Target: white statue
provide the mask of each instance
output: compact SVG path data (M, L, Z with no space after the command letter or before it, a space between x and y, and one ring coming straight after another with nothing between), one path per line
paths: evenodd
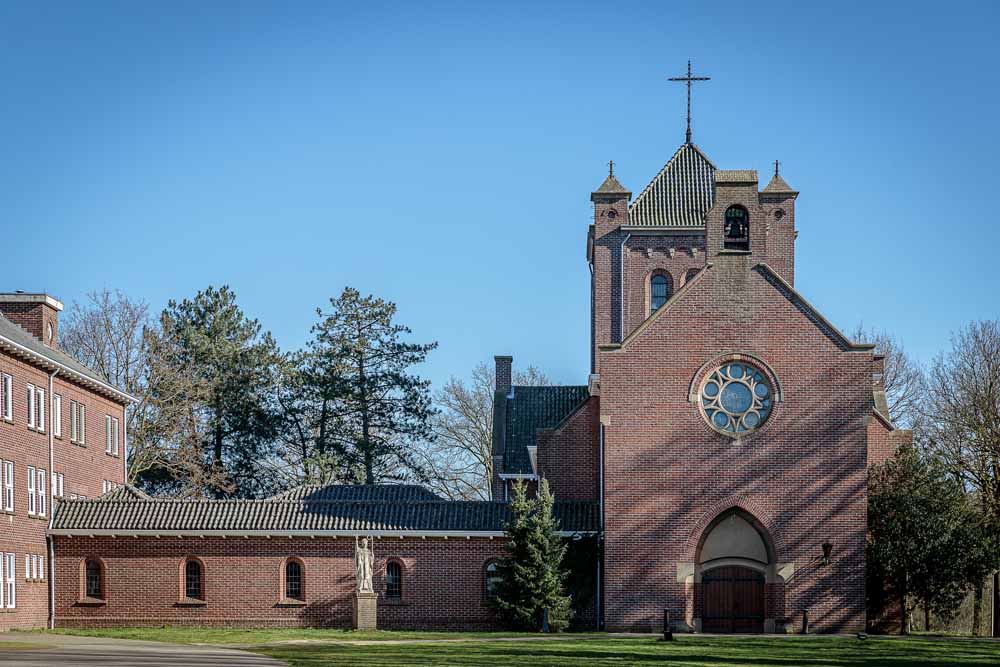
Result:
M357 536L356 538L355 559L355 567L357 587L357 591L362 592L373 592L373 584L372 580L373 572L373 553L370 547L368 538L362 538L359 545Z

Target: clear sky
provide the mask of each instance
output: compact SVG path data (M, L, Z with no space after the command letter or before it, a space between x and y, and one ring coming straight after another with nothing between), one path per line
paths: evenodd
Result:
M684 86L666 82L692 58L696 72L713 77L694 91L694 140L720 168L757 168L765 179L775 158L799 195L796 287L834 323L848 330L860 323L890 329L924 361L948 344L949 333L971 319L999 317L997 159L1000 150L1000 58L996 44L1000 4L992 2L574 3L182 2L0 3L0 236L3 290L47 291L70 304L91 290L120 288L159 309L208 285L230 284L246 312L260 319L286 350L303 345L320 305L347 285L396 301L416 340L441 342L422 372L437 383L501 352L544 369L560 382L584 383L588 369L588 272L584 256L590 192L602 182L610 158L622 183L638 194L684 140Z

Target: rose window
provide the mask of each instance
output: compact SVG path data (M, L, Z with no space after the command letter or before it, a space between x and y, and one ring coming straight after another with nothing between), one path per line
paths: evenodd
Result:
M708 422L717 430L727 434L736 435L754 430L766 420L770 413L773 401L773 392L767 378L753 366L738 361L725 364L710 374L703 384L700 395L702 409Z

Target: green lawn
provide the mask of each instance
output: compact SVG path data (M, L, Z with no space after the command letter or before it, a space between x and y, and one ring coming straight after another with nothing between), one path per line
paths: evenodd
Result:
M537 667L580 665L644 666L654 664L699 667L845 667L856 665L879 667L928 666L955 667L996 667L1000 662L1000 643L919 639L870 639L862 641L852 638L826 637L804 638L735 638L682 636L670 644L652 639L602 639L596 640L495 642L447 644L388 644L362 646L310 645L260 647L256 651L287 661L294 667L390 665L437 665L458 666L489 665Z
M248 645L252 650L287 661L294 667L389 665L422 665L465 666L495 664L505 667L536 667L582 665L644 666L653 664L698 667L847 667L858 665L877 667L997 667L1000 663L1000 642L958 640L926 637L856 639L852 637L731 637L678 635L676 641L667 643L651 638L614 639L599 635L566 635L555 641L494 641L499 637L539 637L514 633L356 632L326 629L271 629L259 630L168 627L54 631L60 633L185 643L202 643ZM434 642L398 644L391 640L470 640L459 643ZM337 643L355 640L374 640L380 643L359 646ZM277 643L309 639L310 643L290 644Z
M358 632L334 629L300 628L253 629L169 626L158 628L63 629L37 631L37 632L166 642L188 644L222 644L243 645L266 644L285 641L302 640L327 641L437 639L515 637L520 636L538 636L531 633L491 632L473 633L437 632L400 632L394 631Z

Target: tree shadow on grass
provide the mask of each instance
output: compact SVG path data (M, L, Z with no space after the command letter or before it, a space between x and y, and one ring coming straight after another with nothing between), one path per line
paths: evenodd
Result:
M849 667L853 665L888 667L994 667L1000 663L1000 644L871 639L865 642L844 638L790 639L730 639L681 638L670 644L649 640L609 640L539 643L485 643L343 647L282 647L261 651L290 663L294 667L313 667L317 665L445 665L459 666L489 664L516 667L522 665L536 667L572 665L623 665L672 664L690 667L734 667L745 665L756 667Z

